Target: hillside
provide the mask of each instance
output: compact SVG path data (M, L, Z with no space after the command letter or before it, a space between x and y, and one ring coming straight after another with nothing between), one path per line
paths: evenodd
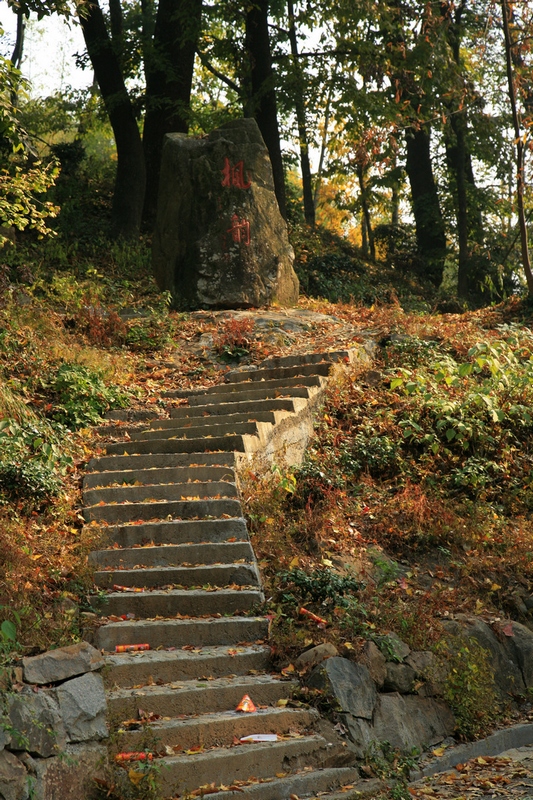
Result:
M332 386L317 421L315 438L301 467L278 465L266 476L250 470L242 486L246 513L263 578L279 668L291 674L296 656L312 645L330 641L346 658L357 658L365 642L394 631L412 650L430 650L447 656L442 622L459 614L474 615L504 633L510 619L530 627L533 586L531 540L531 410L533 341L528 305L516 297L494 307L454 315L431 312L429 295L417 284L383 269L378 283L375 267L352 261L326 241L320 254L308 244L299 248L300 277L335 294L335 285L347 291L346 267L350 266L352 303L302 297L297 310L169 313L146 274L146 254L116 250L107 263L66 265L54 270L42 266L24 282L20 263L6 281L0 318L0 417L1 617L1 651L5 686L15 679L17 658L80 639L95 591L86 554L98 546L98 529L82 525L80 483L86 462L111 440L121 439L121 423L100 421L112 409L163 410L162 392L170 388L188 389L222 382L229 367L260 363L266 357L331 349L364 342L373 349L373 364ZM458 723L457 735L465 740L485 735L496 727L529 718L529 698L512 703L496 702L486 652L471 650L453 664L459 678L446 689ZM322 625L299 614L301 605L324 620ZM309 696L303 698L320 706L321 698Z

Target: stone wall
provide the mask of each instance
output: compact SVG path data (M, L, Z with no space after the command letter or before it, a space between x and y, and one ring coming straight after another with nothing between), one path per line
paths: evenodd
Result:
M0 719L0 800L85 800L94 786L93 779L104 764L107 748L103 742L108 736L106 717L106 701L103 680L100 674L104 661L99 651L86 642L81 643L22 659L22 666L14 669L14 681L9 691L4 691L2 715Z
M320 645L304 652L294 664L310 689L319 689L331 698L337 723L336 729L342 732L353 752L359 757L364 756L372 743L389 742L392 747L408 753L414 748L423 751L454 735L455 723L453 713L441 698L447 668L431 651L413 651L393 633L366 642L357 662L341 657L330 644ZM518 622L488 623L479 618L458 615L444 622L446 633L455 638L473 639L487 651L494 673L495 687L504 705L510 704L533 687L533 632Z

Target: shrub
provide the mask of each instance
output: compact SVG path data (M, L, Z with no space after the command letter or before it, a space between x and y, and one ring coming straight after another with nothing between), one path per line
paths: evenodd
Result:
M447 670L442 697L450 706L455 716L457 733L464 739L473 739L488 734L501 715L501 707L496 694L494 679L494 671L491 665L489 652L472 638L467 640L461 637L453 637L437 645L437 652L444 661Z
M101 373L79 364L66 363L61 365L55 374L49 381L47 387L55 397L55 401L52 413L54 419L74 429L99 422L104 412L112 408L125 407L128 402L128 395L115 386L106 384Z
M72 463L72 459L60 448L59 436L46 421L19 424L15 419L5 419L0 421L0 503L19 501L30 507L38 507L45 501L58 494L61 486L60 474Z
M213 345L216 352L224 358L231 360L240 358L250 353L253 343L254 320L250 318L244 318L240 319L230 318L217 327L217 330L213 338Z

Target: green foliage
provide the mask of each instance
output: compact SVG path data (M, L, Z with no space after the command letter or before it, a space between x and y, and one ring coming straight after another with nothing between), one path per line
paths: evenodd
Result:
M11 655L19 649L20 645L18 638L18 631L21 621L19 613L14 609L9 609L4 606L0 606L0 612L3 616L7 614L12 618L5 618L0 625L0 665Z
M102 373L79 364L64 363L60 366L57 371L47 382L47 388L56 398L53 411L53 418L71 429L75 429L99 422L103 414L110 409L125 407L128 402L128 395L116 386L106 384Z
M315 570L309 574L300 569L292 569L287 571L279 571L278 577L290 592L284 591L284 600L298 603L308 600L330 608L339 607L347 608L356 604L354 593L360 589L360 583L352 577L342 575L329 569Z
M490 653L472 638L465 640L460 637L455 637L442 642L437 648L437 653L444 661L447 673L444 685L443 698L450 706L455 716L457 733L464 739L476 739L490 731L501 715L501 706L496 693L494 681L494 671L491 665Z
M363 258L361 252L342 237L318 226L311 233L305 225L293 225L291 232L291 240L296 252L295 267L300 283L301 292L311 297L322 298L331 302L360 303L366 305L377 303L387 304L400 302L409 305L424 302L427 290L422 283L403 275L399 275L398 271L383 264L372 264Z
M15 419L2 419L0 423L0 504L21 501L27 508L37 507L60 491L61 485L60 475L72 464L72 458L61 448L61 429L55 429L44 420L20 424Z
M400 787L404 791L388 795L393 800L407 798L405 782L409 780L410 772L416 768L420 754L417 747L408 752L403 752L398 748L393 747L388 741L372 741L366 750L364 756L364 761L370 768L375 776L383 780L393 778L399 781Z
M39 239L54 232L48 225L48 220L56 216L59 210L52 202L42 198L48 189L52 186L57 178L59 171L55 162L45 165L37 162L30 169L16 165L0 171L0 224L5 227L14 227L21 231L26 229L35 230ZM0 246L9 241L0 231Z
M434 341L419 340L415 337L385 346L383 354L384 372L390 387L386 402L375 407L365 405L344 410L351 428L338 447L337 462L347 475L358 476L364 472L376 478L409 479L422 475L428 483L443 493L468 497L490 496L507 505L519 500L528 508L533 500L526 476L530 474L530 436L533 429L533 358L532 337L528 330L514 328L502 330L501 338L479 343L469 349L466 360L462 360Z

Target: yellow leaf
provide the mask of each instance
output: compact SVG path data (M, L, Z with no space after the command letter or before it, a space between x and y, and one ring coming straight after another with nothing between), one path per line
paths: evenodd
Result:
M145 773L131 768L128 772L128 777L130 781L133 785L138 786L145 776Z
M438 756L439 757L443 755L445 751L445 747L440 747L435 749L434 749L431 751L434 756Z
M289 568L292 569L298 566L299 562L299 557L297 556L295 556L291 561L289 565Z
M277 707L283 707L287 706L288 702L288 698L279 698L276 704Z
M491 586L491 591L496 591L502 588L501 587L499 584L495 583L494 582Z
M349 642L344 642L344 648L349 650L353 650L354 648L353 644Z

